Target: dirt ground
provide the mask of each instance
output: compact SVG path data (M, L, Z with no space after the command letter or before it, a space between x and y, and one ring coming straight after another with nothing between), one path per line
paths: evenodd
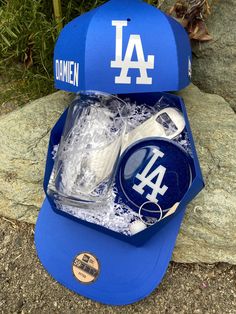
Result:
M34 226L28 224L11 221L1 218L0 223L0 285L1 289L0 294L0 313L45 313L49 314L54 313L81 313L85 314L90 313L136 313L148 314L161 313L189 313L193 314L212 313L236 313L236 266L225 264L210 265L182 264L171 263L167 273L162 283L149 297L142 301L135 304L122 307L114 307L102 305L79 296L63 287L53 280L44 270L37 258L34 246Z

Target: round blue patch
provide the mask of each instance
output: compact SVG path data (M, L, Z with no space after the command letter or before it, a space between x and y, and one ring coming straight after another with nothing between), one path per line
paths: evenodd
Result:
M160 208L164 213L173 206L176 202L180 202L190 186L192 179L191 165L192 159L184 150L181 146L171 141L161 138L150 138L138 141L134 144L128 147L122 155L118 167L116 177L116 184L119 195L124 203L137 212L142 208L142 215L150 217L160 217Z

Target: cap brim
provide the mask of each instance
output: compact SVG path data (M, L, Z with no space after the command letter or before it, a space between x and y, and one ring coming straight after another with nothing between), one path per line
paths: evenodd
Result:
M65 287L79 294L99 302L112 305L123 305L136 302L146 297L155 289L162 279L165 273L169 263L183 216L184 210L179 211L170 221L146 242L141 246L137 247L124 241L116 239L111 236L84 225L54 212L46 198L40 211L36 226L35 235L35 242L38 256L43 265L50 275ZM77 280L73 274L72 269L72 265L75 257L82 252L90 252L98 258L100 266L100 272L96 281L90 284L84 284Z

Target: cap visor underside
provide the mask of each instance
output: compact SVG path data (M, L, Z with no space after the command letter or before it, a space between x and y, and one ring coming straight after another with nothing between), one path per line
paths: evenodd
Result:
M184 214L184 209L179 212L161 229L146 242L141 246L137 247L133 245L96 230L78 222L67 218L54 212L46 198L43 204L36 224L35 237L35 243L39 259L45 268L52 277L67 288L79 294L91 299L105 304L114 305L123 305L136 302L148 296L158 285L164 276L170 260L182 219ZM73 274L72 269L72 265L76 256L83 252L89 252L97 257L100 265L100 272L98 278L92 284L84 284L77 280Z

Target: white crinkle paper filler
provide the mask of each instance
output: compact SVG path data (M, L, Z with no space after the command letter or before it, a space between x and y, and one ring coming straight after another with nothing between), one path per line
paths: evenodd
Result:
M132 222L131 222L129 227L131 235L134 235L146 229L147 227L147 225L140 220L136 220Z
M105 205L98 208L86 208L86 209L65 205L63 205L60 203L57 204L58 209L82 220L99 225L114 231L120 233L127 235L132 235L130 228L130 222L139 219L138 214L132 210L128 208L123 204L117 203L114 202L115 196L115 188L113 191L113 197L109 199Z
M140 220L138 214L129 208L120 201L116 204L114 200L117 192L115 187L113 190L112 196L105 205L93 208L80 208L62 204L57 202L57 207L64 212L65 212L82 220L99 225L119 233L127 235L133 235L145 229L144 225ZM126 108L128 113L126 118L127 126L127 132L131 132L133 130L156 113L171 104L163 97L155 106L151 107L144 105L146 104L139 105L130 102L129 99L125 99L127 106ZM180 135L173 139L175 141L179 144L192 156L192 153L189 139L186 131L183 131ZM55 158L58 149L58 145L53 148L53 157ZM68 179L72 176L68 172L68 177L64 179L66 184L69 184ZM67 156L72 152L66 151ZM72 165L67 168L72 170Z

